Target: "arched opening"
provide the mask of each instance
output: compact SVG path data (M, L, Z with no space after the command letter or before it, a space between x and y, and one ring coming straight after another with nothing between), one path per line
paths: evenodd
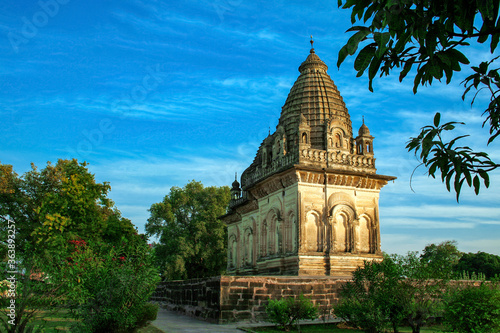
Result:
M304 133L302 133L302 143L307 144L307 135L304 131Z
M359 242L359 251L362 253L370 253L371 248L370 225L370 221L368 217L364 216L362 216L359 220L358 232Z
M335 143L335 147L337 148L341 148L342 146L342 138L340 134L341 133L336 133L334 139Z
M336 221L336 226L335 230L336 240L336 250L339 252L347 252L347 233L348 223L347 216L344 214L339 214L335 217Z
M267 223L265 220L262 224L261 229L261 237L260 256L263 257L267 256Z
M245 233L245 257L244 261L247 266L251 266L253 263L253 254L254 250L253 241L253 234L252 229L248 228Z
M238 259L237 256L237 245L236 236L232 235L229 239L229 263L229 267L234 269L237 268Z
M306 215L307 217L305 226L306 244L306 250L309 252L319 252L319 217L317 213L311 212Z

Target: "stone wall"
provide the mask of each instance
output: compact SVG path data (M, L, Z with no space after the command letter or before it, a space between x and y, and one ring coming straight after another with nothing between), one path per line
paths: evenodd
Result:
M338 294L340 286L347 281L332 277L323 277L252 276L218 276L213 278L163 282L159 284L152 300L171 310L212 322L223 323L238 321L261 321L265 319L265 306L269 299L280 299L284 297L295 297L302 294L313 302L319 309L321 314L330 311L332 306L338 301Z
M150 300L158 303L169 310L183 313L183 314L195 317L211 322L219 323L220 312L221 276L202 279L194 279L175 281L160 282Z

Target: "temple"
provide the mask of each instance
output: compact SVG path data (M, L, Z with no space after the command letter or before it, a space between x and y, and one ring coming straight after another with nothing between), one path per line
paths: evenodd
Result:
M395 177L376 174L373 138L364 120L355 138L347 108L335 84L327 73L328 67L316 54L311 41L311 52L299 68L300 75L293 85L282 109L276 131L265 138L259 148L253 162L241 175L241 183L236 180L232 183L231 198L227 214L221 218L228 225L228 275L347 276L366 260L381 260L379 217L379 194L382 187Z

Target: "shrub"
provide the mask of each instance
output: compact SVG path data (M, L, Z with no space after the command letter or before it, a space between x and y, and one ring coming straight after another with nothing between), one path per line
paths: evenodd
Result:
M500 332L500 291L498 285L488 284L482 284L479 287L471 286L464 288L458 289L451 293L445 303L444 323L448 325L454 332L475 333Z
M127 332L132 331L152 318L154 313L153 306L148 305L149 298L156 287L159 277L157 270L153 266L153 259L149 247L144 243L129 244L125 242L116 247L101 243L89 244L82 242L73 241L75 251L65 260L66 264L62 267L59 278L64 279L67 287L70 291L68 297L74 317L80 320L74 330L86 332Z
M299 326L299 330L300 332L299 320L311 320L317 318L318 314L318 311L311 301L302 295L297 298L285 298L278 300L270 300L265 309L270 321L286 331L289 331L295 323Z
M157 318L158 310L159 308L157 304L147 303L145 303L139 316L138 315L137 327L139 328L147 326L148 323L156 319Z
M358 267L353 273L353 281L345 284L340 291L341 300L339 304L334 307L334 314L342 319L352 326L361 328L371 333L379 332L391 325L395 333L402 320L407 317L408 313L407 308L407 289L401 282L401 275L400 268L389 258L385 258L383 262L365 262L363 267Z

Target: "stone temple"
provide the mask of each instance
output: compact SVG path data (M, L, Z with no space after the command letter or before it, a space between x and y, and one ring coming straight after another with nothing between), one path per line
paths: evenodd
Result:
M276 131L263 140L252 163L241 175L241 184L236 180L232 185L231 198L227 214L221 219L228 225L228 275L273 275L346 277L366 260L377 260L382 258L380 247L379 194L382 187L395 177L376 174L374 151L374 139L364 121L355 137L348 110L335 84L327 73L327 66L311 48L310 53L299 68L300 75L293 85L282 109Z

